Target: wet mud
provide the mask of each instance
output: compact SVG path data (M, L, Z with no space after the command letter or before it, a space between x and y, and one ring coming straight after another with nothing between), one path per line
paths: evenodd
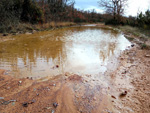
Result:
M125 50L117 57L113 57L108 61L107 65L107 69L104 73L94 74L83 74L83 75L66 72L62 74L55 76L47 77L40 79L33 80L32 77L23 78L19 78L12 76L7 75L6 70L0 70L0 112L5 113L39 113L37 112L46 113L107 113L149 113L150 109L150 76L150 50L143 50L133 41L134 46L130 46ZM61 67L55 66L56 69Z

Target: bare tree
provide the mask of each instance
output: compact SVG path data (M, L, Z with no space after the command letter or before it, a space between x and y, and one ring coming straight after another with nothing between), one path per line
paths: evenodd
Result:
M120 18L124 13L125 8L127 5L128 0L101 0L98 2L101 8L102 6L106 11L106 13L112 14L115 20L116 20L120 21Z

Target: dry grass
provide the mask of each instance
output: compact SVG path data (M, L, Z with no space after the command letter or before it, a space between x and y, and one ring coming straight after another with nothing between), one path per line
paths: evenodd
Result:
M141 28L134 27L128 26L119 26L118 28L124 33L126 38L130 41L132 42L133 40L133 42L136 41L137 43L141 48L142 49L144 49L149 50L150 48L150 34L149 30L148 30ZM139 40L136 40L137 39Z
M141 28L128 26L119 26L118 28L120 29L124 32L133 34L134 36L146 38L150 38L150 34L149 30Z
M71 22L52 22L43 24L39 25L41 24L35 25L33 26L37 29L47 29L51 28L64 27L76 25L75 23Z
M4 35L5 34L11 34L15 35L19 33L19 34L22 33L31 32L32 33L34 31L39 31L48 30L54 28L66 27L76 25L76 23L70 22L49 22L51 23L38 24L32 25L34 24L25 23L21 23L15 26L11 27L11 29L10 30L0 34L0 36Z

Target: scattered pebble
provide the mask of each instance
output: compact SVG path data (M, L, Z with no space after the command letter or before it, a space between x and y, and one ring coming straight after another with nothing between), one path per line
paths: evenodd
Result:
M11 102L9 101L5 101L1 103L4 105L7 105Z
M24 107L28 107L29 104L32 104L36 102L37 101L33 99L31 102L25 102L21 105Z
M28 103L26 102L22 104L24 108L25 107L28 107Z
M70 73L66 72L65 75L66 76L70 76Z
M0 100L3 100L4 98L5 97L0 97Z
M59 68L59 65L56 65L56 68Z
M53 107L47 107L44 109L51 109Z
M20 85L22 82L23 81L19 81Z
M131 47L134 47L136 45L132 44Z
M116 99L116 97L112 95L111 97L115 99Z
M150 57L150 55L145 55L145 57Z
M7 87L7 89L10 89L10 87Z
M53 105L56 109L58 105L58 103L53 103Z
M15 102L12 102L13 107L15 104Z
M37 101L33 99L30 104L32 104L36 102Z
M9 102L16 102L16 100L9 100Z
M126 91L122 93L121 92L120 97L123 97L127 95L127 91Z
M54 113L56 111L52 110L51 113Z
M34 91L36 91L36 88L33 88Z

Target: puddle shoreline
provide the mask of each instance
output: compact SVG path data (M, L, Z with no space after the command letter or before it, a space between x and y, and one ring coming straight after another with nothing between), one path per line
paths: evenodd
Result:
M109 71L102 75L108 80L106 85L103 78L98 78L102 76L97 77L90 75L80 76L76 74L72 74L66 73L62 75L57 76L48 80L44 81L31 80L30 78L26 79L27 78L17 79L7 75L3 75L5 70L0 70L0 97L4 97L4 99L0 100L0 111L3 112L45 112L49 112L54 111L57 113L69 113L67 112L76 113L84 112L101 113L99 112L108 113L115 113L119 112L124 113L149 113L150 109L149 107L150 101L149 95L150 87L148 87L150 83L150 77L146 77L149 75L150 60L148 56L150 54L148 50L141 50L138 45L134 44L136 45L130 49L123 51L121 55L117 59L118 64L115 70ZM22 105L24 102L29 103L34 99L34 102L26 107ZM5 105L9 100L16 100L15 104L9 103ZM58 103L58 107L53 106L54 103ZM113 63L109 62L113 65Z
M94 25L87 26L75 27L60 29L52 31L47 31L29 35L25 34L26 35L19 35L13 38L16 40L1 43L0 48L0 69L8 70L5 74L14 76L17 78L22 78L31 77L35 79L48 76L55 76L61 74L65 74L66 72L73 73L81 75L90 74L95 74L104 73L107 69L106 65L111 57L117 57L120 53L120 51L123 51L126 47L130 45L129 41L119 32L112 29L106 29L108 28L103 29Z

